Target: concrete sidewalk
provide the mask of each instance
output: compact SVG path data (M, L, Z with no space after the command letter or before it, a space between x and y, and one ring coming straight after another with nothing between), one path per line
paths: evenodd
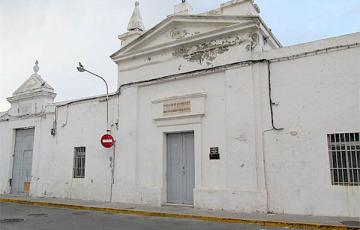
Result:
M36 198L17 196L2 195L0 198L0 202L8 202L41 206L86 210L98 211L121 214L164 217L177 218L187 218L200 220L224 222L248 224L255 224L263 226L269 226L293 228L308 229L360 229L360 218L336 217L326 217L313 216L291 215L275 214L253 213L251 214L247 213L231 212L229 211L207 210L189 207L177 206L168 206L156 207L141 205L118 203L110 203L91 201L73 200L50 198Z

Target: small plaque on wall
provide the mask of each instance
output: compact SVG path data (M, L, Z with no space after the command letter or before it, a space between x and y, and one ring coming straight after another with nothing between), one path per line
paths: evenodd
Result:
M180 101L168 103L164 103L163 106L163 115L173 115L178 114L187 113L191 112L191 101L189 100L185 100L187 101Z
M210 152L209 156L210 160L220 160L219 147L212 147L210 148Z

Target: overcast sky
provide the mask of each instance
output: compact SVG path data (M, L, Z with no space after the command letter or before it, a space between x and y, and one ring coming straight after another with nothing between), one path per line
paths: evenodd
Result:
M56 101L72 99L104 93L104 87L102 82L86 74L81 74L76 71L76 66L79 60L89 69L105 77L109 84L112 92L116 90L117 78L116 66L109 57L114 52L120 48L120 42L116 36L125 32L134 4L134 0L0 0L0 111L8 110L9 106L6 100L33 72L32 68L36 59L40 62L40 76L54 87L58 95ZM261 16L284 46L360 31L360 0L256 0L261 9ZM140 0L140 6L146 28L150 28L172 13L174 4L181 2L180 0ZM227 0L187 0L194 7L194 14L216 8Z

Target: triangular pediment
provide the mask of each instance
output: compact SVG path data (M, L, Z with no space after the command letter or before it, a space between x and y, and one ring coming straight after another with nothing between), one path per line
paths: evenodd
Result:
M251 23L257 20L257 16L210 16L188 15L177 16L172 16L166 19L145 33L140 37L119 50L110 57L114 58L123 55L159 48L167 45L202 37L203 36L209 35L213 32L219 31L238 24Z
M25 81L13 94L14 96L26 93L39 92L39 91L50 92L54 92L54 89L46 82L42 79L40 75L36 74L32 74L30 78Z

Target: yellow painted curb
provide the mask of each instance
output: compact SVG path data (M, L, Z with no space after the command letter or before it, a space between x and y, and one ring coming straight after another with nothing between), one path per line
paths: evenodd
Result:
M119 214L136 215L140 216L157 217L177 218L188 219L192 219L205 221L220 222L230 223L249 224L253 224L262 226L277 227L284 227L306 229L320 229L343 230L351 230L360 229L360 228L356 227L350 227L342 225L329 225L310 223L289 222L285 221L275 221L259 220L245 219L211 216L184 214L157 212L128 209L123 209L109 208L80 205L70 204L56 203L37 201L26 200L22 199L4 198L0 198L0 202L4 203L5 202L12 203L25 204L29 205L50 207L70 209L83 210L95 211Z

